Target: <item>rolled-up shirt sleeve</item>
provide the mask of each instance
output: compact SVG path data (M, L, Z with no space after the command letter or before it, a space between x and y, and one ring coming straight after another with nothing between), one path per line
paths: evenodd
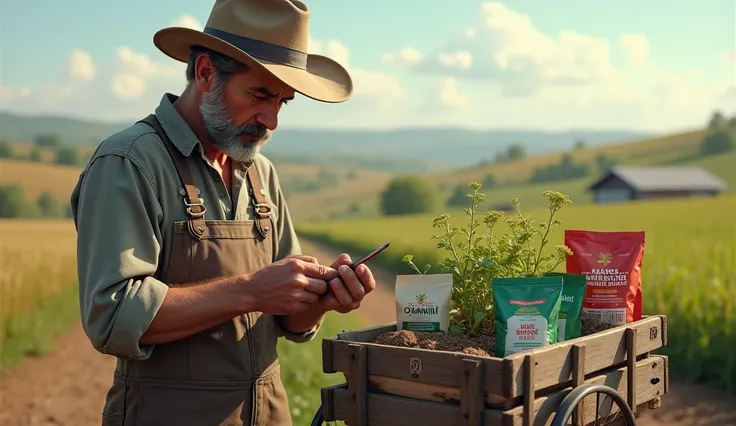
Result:
M159 225L163 213L155 192L151 176L123 154L97 155L83 172L71 196L72 214L78 235L77 254L81 318L84 329L94 348L102 353L130 359L148 359L151 355L155 345L141 345L139 341L163 303L169 286L153 277L158 267L162 238Z

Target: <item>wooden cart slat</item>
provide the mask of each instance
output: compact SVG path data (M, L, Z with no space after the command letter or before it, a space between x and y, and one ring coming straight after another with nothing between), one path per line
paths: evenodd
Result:
M364 424L368 426L402 426L423 424L442 425L466 425L460 405L441 403L369 392L366 398L366 410L368 415ZM667 356L653 355L637 362L634 376L636 381L633 389L640 406L644 409L649 401L655 401L667 391L668 361ZM322 389L323 414L326 421L351 419L354 411L354 403L351 392L343 385ZM563 400L574 387L570 386L535 399L533 403L534 426L542 426L549 425ZM584 383L591 384L604 384L616 390L622 395L627 395L628 377L627 366L617 367L587 377ZM482 412L482 421L483 425L514 426L523 426L523 405L508 410L485 408ZM584 407L584 420L587 425L593 422L595 414L595 398L587 398Z
M519 405L524 394L523 362L526 356L532 355L534 360L534 381L535 395L539 396L571 385L575 368L573 350L574 346L584 344L585 350L580 352L583 371L585 376L610 368L625 364L627 359L627 329L633 329L635 354L640 357L646 356L651 352L664 346L667 338L666 316L656 315L591 335L520 353L503 358L475 356L461 353L397 347L367 343L372 339L385 332L395 330L395 324L342 333L335 339L324 339L323 344L323 369L325 373L343 372L350 382L351 345L358 344L365 347L365 367L368 377L367 387L369 391L434 401L460 403L463 384L464 360L478 361L482 366L482 385L486 406L506 409ZM636 395L638 401L643 401Z

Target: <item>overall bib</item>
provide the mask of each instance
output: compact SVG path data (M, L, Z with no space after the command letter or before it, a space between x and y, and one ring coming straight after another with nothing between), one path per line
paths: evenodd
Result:
M145 360L118 359L112 387L107 396L106 413L121 413L123 417L103 416L103 426L242 426L292 426L286 391L281 381L276 346L280 330L273 315L252 312L176 342L156 345L151 357ZM187 212L187 220L174 223L172 251L168 269L161 279L170 286L199 282L256 271L272 262L272 223L254 162L246 172L256 220L204 220L205 209L184 158L165 133L154 114L142 119L155 129L166 146L180 177L188 203L181 206Z

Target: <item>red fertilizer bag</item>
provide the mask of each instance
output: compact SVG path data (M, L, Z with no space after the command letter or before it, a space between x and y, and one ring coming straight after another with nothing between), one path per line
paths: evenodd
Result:
M642 289L641 272L645 242L645 231L612 232L573 230L565 230L565 244L574 253L566 259L566 273L581 273L586 275L586 291L583 307L585 313L596 316L603 322L618 325L640 320L642 316Z

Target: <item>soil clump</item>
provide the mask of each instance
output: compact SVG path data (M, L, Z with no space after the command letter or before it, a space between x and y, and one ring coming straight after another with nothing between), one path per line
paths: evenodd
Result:
M455 352L487 357L494 357L496 340L494 330L475 336L447 334L440 331L436 332L417 332L404 330L383 333L372 340L373 343L391 346ZM581 317L581 325L582 337L612 328L617 326L603 322L596 316L584 313Z

